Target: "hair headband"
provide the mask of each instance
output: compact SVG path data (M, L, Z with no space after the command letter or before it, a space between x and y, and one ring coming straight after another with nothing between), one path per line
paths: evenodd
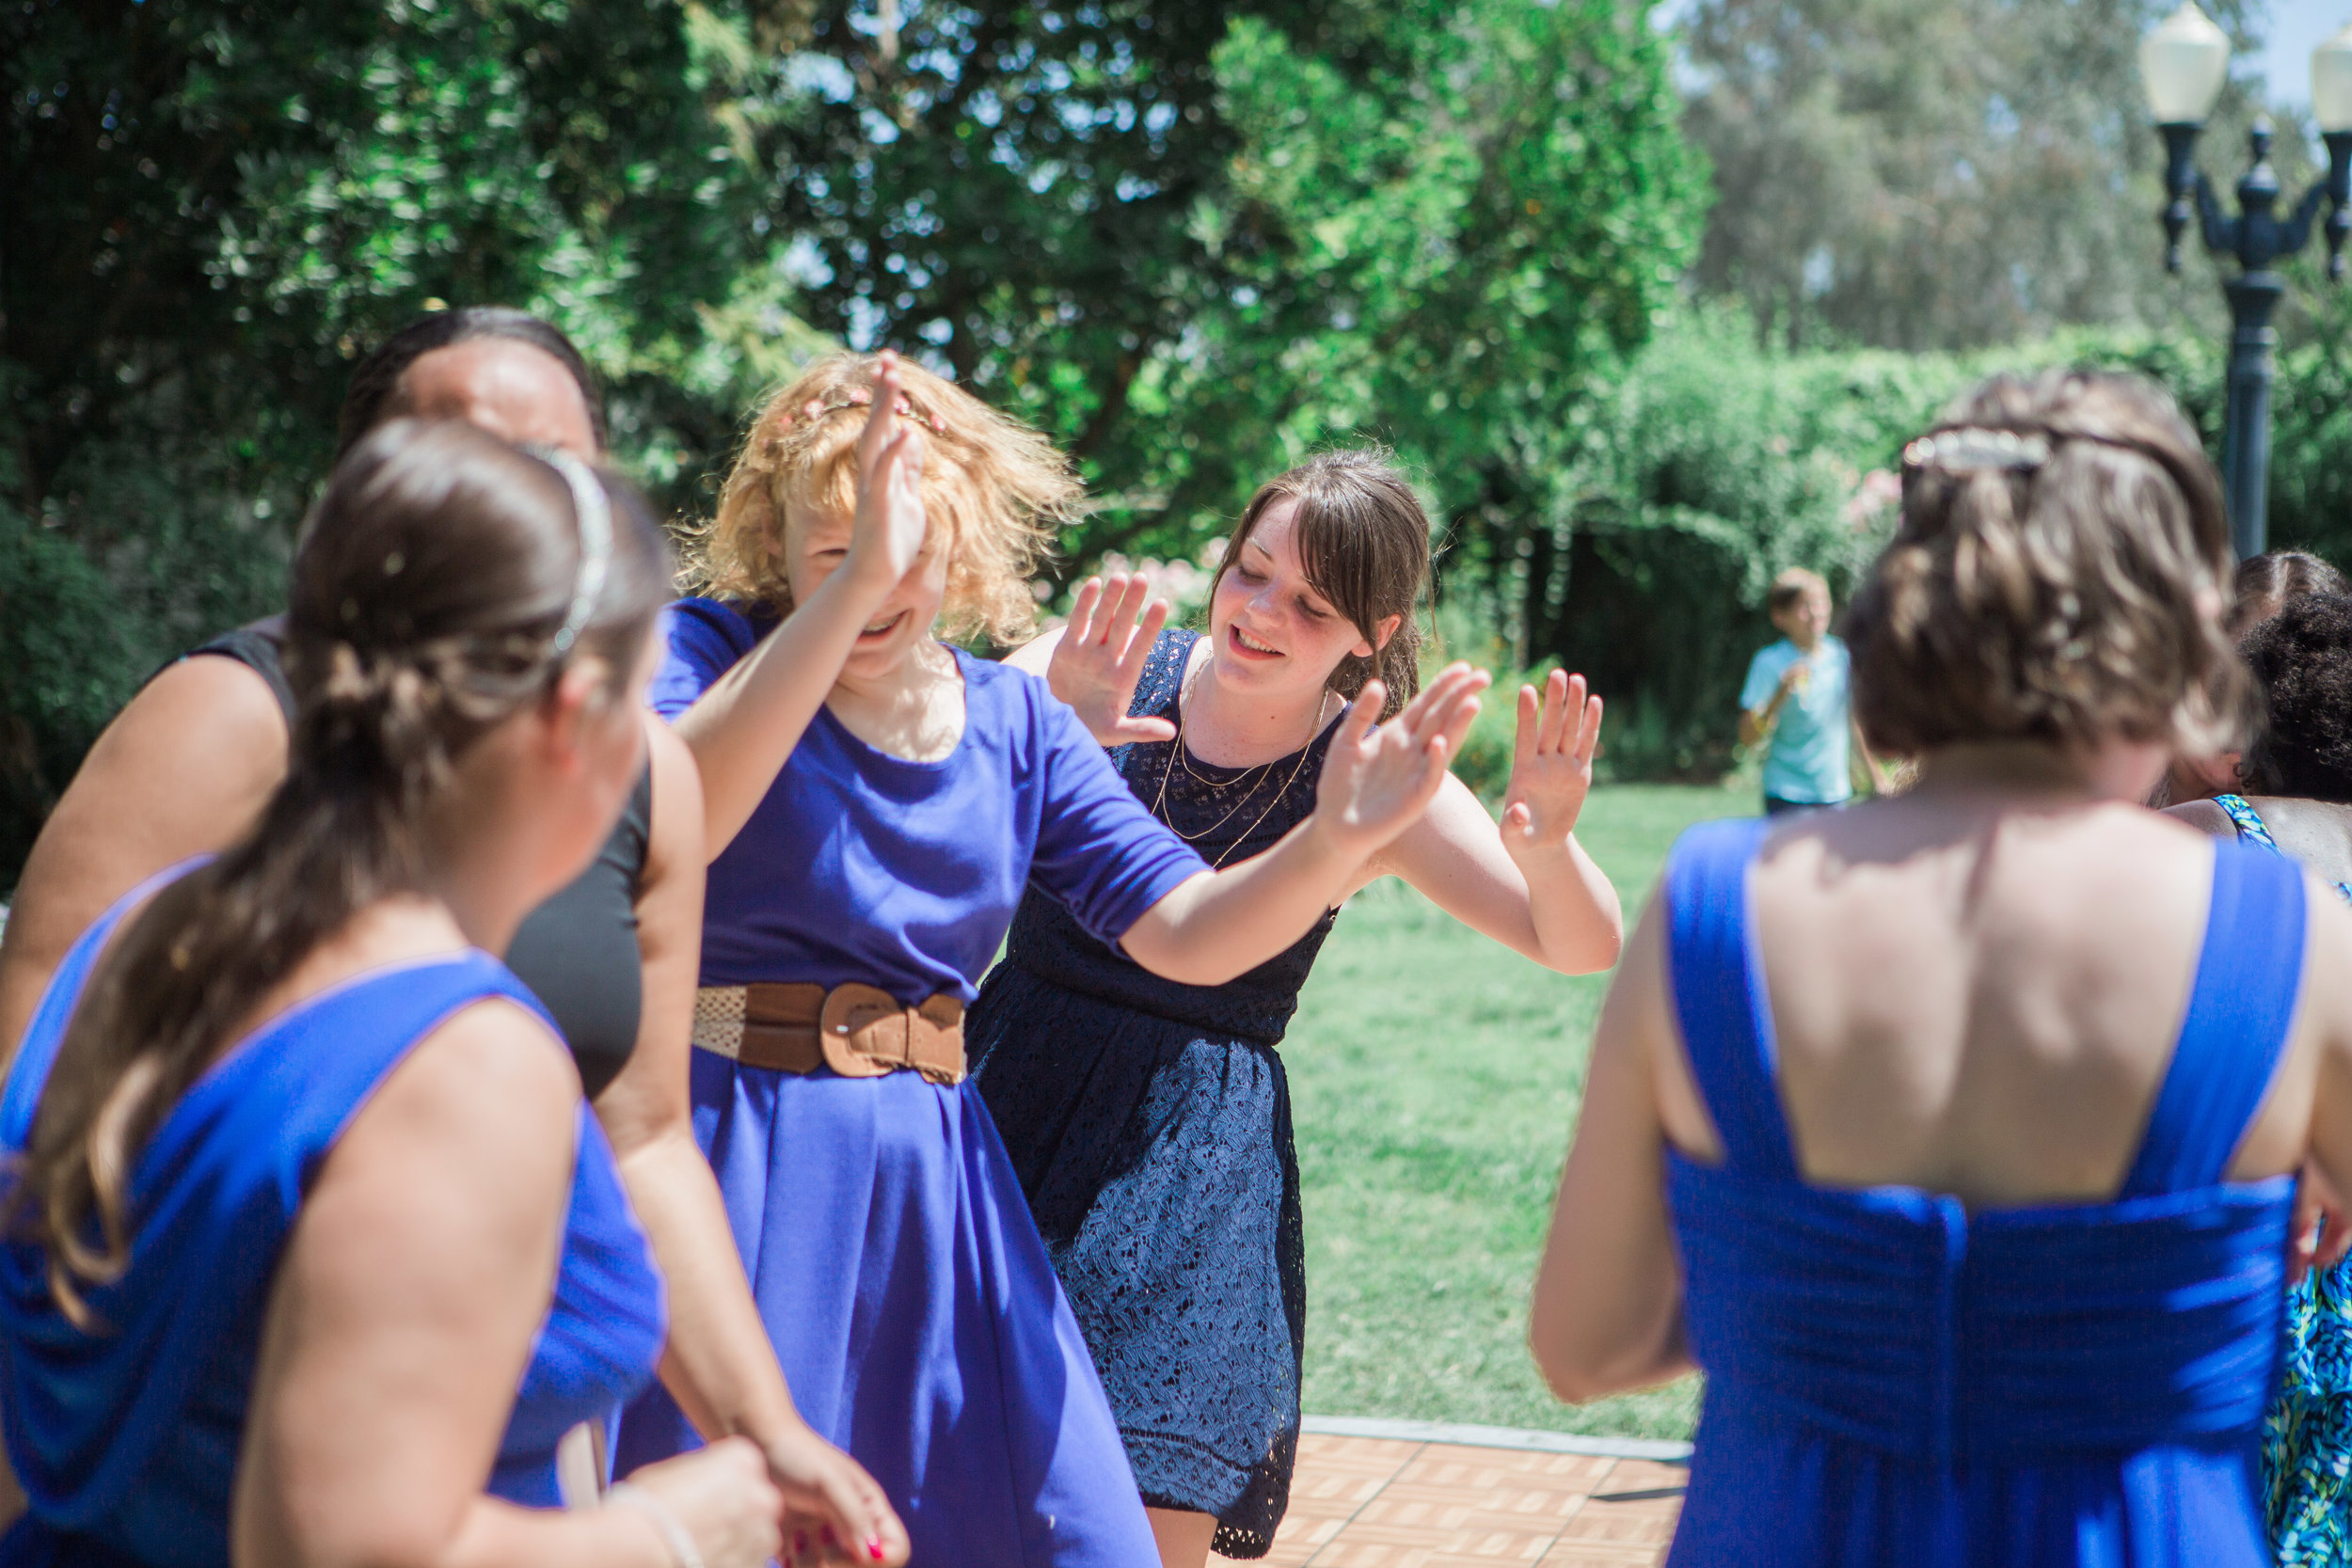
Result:
M568 653L586 626L600 596L608 573L613 545L610 499L595 473L572 452L559 448L528 448L564 480L573 500L582 556L573 595L564 619L549 644L558 658Z
M872 389L866 388L851 388L839 402L824 403L812 397L798 409L787 412L776 420L776 428L780 431L788 429L798 421L814 422L833 413L870 408L873 401ZM945 420L938 413L919 415L909 397L902 391L896 401L893 412L907 418L922 418L934 434L945 434Z

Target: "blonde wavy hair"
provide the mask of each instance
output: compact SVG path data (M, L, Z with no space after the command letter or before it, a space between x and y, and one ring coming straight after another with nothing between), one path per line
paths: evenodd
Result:
M946 589L937 631L951 640L979 635L1001 644L1023 641L1035 622L1029 578L1076 509L1082 490L1067 461L1043 435L987 406L950 382L912 363L900 362L907 414L921 424L926 444L923 486L935 548L946 530ZM818 361L762 404L723 488L715 519L688 539L684 580L690 592L791 610L783 522L794 506L854 512L857 480L856 446L868 414L878 364L876 356L842 353Z

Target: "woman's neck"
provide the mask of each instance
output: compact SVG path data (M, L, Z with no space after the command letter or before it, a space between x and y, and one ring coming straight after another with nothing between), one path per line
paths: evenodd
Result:
M1238 694L1218 680L1214 649L1189 661L1185 688L1181 697L1184 741L1187 751L1203 762L1225 767L1254 767L1291 754L1312 741L1338 705L1337 696L1322 687L1311 693L1267 698Z
M2090 746L2061 746L2023 740L1958 743L1935 749L1921 759L1918 780L1908 794L1923 798L1994 794L2029 797L2051 803L2092 803L2110 800L2141 801L2163 771L2169 756L2162 746L2150 743L2111 740Z
M826 708L850 733L871 748L908 761L938 761L956 750L964 725L963 681L953 652L929 636L910 646L903 657L885 669L869 673L843 672L827 697Z

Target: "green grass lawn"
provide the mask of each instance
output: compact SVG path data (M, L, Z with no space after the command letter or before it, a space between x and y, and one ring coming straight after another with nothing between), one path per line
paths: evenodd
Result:
M1607 976L1561 977L1472 933L1392 879L1369 889L1346 908L1318 963L1283 1051L1294 1088L1304 1191L1309 1296L1305 1408L1312 1414L1406 1418L1648 1437L1687 1437L1696 1412L1696 1380L1575 1409L1557 1403L1543 1387L1524 1345L1526 1299L1583 1084L1590 1036ZM1754 812L1754 787L1625 786L1596 789L1579 828L1586 846L1618 887L1629 925L1677 833L1692 821Z

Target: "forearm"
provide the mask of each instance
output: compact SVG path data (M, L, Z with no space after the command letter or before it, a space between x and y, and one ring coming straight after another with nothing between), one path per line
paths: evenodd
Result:
M527 1564L553 1568L674 1568L676 1557L652 1519L642 1511L625 1505L580 1511L524 1509L485 1497L474 1501L445 1551L414 1560L423 1568L527 1568Z
M1120 945L1136 963L1164 977L1193 985L1218 986L1270 959L1300 938L1341 898L1362 860L1332 845L1311 817L1267 850L1240 864L1194 876L1153 905L1123 936Z
M739 1433L770 1449L803 1430L751 1292L712 1170L684 1129L660 1135L622 1160L622 1176L667 1281L670 1319L660 1374L664 1385L706 1441Z
M1607 969L1616 963L1624 936L1620 899L1613 883L1572 833L1561 847L1516 852L1513 858L1526 882L1528 913L1535 943L1534 958L1557 973L1581 975Z
M704 796L706 853L713 859L733 840L766 794L829 694L866 620L894 586L864 584L846 570L836 572L752 652L701 695L675 722L675 731L693 753Z

